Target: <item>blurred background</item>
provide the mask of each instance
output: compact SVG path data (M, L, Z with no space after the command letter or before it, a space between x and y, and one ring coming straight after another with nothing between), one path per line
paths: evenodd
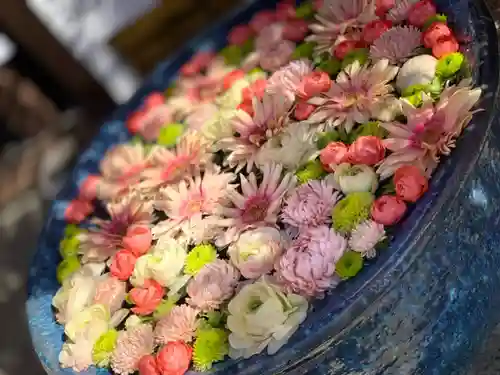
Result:
M203 0L202 8L198 0L0 0L0 313L2 333L0 337L0 375L44 375L32 349L24 313L25 287L27 272L47 207L65 179L78 152L85 147L98 129L103 118L132 95L145 75L180 46L214 21L241 4L245 0ZM500 327L493 334L469 375L491 375L500 373Z

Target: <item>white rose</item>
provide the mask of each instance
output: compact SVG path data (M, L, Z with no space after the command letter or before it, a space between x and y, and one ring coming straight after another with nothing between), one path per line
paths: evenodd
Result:
M132 315L128 317L125 322L125 328L128 330L132 329L132 328L137 326L143 323L140 317L136 315Z
M71 341L76 342L79 340L84 339L92 341L96 341L100 336L109 330L110 314L108 308L100 304L96 304L90 306L74 315L65 326L65 334Z
M378 178L374 170L370 166L362 165L351 165L346 163L342 163L336 169L334 175L335 180L344 194L347 194L355 192L375 192L378 186Z
M259 277L272 271L276 260L281 254L283 250L283 240L280 233L277 229L269 227L265 227L247 231L240 235L237 241L230 246L228 250L228 254L233 265L238 268L243 276L248 279L254 279Z
M407 88L414 85L426 85L432 82L434 78L438 60L430 55L419 55L408 60L400 69L396 79L396 85L400 93L401 93Z
M266 347L268 354L274 354L286 343L306 317L309 304L305 298L297 295L283 293L277 285L272 284L264 277L251 284L244 286L228 305L228 312L227 327L231 332L229 336L230 350L230 357L235 358L243 357L248 358L259 353Z

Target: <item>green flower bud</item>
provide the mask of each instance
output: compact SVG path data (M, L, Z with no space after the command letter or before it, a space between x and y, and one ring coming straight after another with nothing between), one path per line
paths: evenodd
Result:
M339 131L333 130L332 131L320 133L316 142L316 147L320 150L324 149L329 143L338 141L340 140L340 136L338 132Z
M359 224L369 217L374 197L370 192L355 192L349 194L335 205L332 212L333 227L337 232L346 233L350 232Z
M318 65L318 69L319 69L327 73L332 77L334 77L338 74L342 67L342 63L337 59L333 57L326 60L321 61Z
M225 63L228 65L239 66L241 62L243 59L243 52L242 47L235 45L229 45L220 51L220 55L224 58Z
M361 66L365 64L368 61L369 53L368 49L364 48L358 48L349 52L342 61L342 62L341 66L343 70L356 61L358 61Z
M306 183L311 180L315 180L321 178L325 173L321 163L319 160L312 160L314 161L309 161L306 165L296 172L296 176L300 184Z
M347 279L355 276L363 267L363 259L360 253L353 251L347 251L338 261L335 266L336 273L343 279Z
M169 147L169 148L175 146L179 137L181 136L184 130L184 126L179 123L173 123L165 126L160 130L160 134L157 140L157 143L162 146Z
M436 74L437 76L445 79L450 78L459 72L465 59L463 54L459 52L455 52L447 55L441 58L438 62L436 68Z
M99 337L99 338L95 343L93 347L92 354L92 359L94 364L99 367L108 367L111 356L115 348L118 336L118 331L112 329L107 332Z
M62 284L64 280L80 269L81 265L79 260L77 256L70 256L62 260L59 264L56 271L56 276L59 283Z
M314 15L315 10L312 2L305 2L299 6L296 10L296 16L297 18L308 19L312 18Z
M436 15L432 16L426 20L423 26L423 31L424 31L435 22L447 23L447 16L443 14L434 14Z

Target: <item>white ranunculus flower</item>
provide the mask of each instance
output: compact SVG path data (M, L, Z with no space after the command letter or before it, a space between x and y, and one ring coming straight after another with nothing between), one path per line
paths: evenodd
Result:
M285 294L278 286L273 284L264 277L251 284L244 286L228 305L228 312L227 327L231 332L229 336L230 350L230 357L235 358L243 357L248 358L259 353L266 347L268 354L274 354L286 343L306 317L309 304L305 298L294 294Z
M110 314L108 308L100 304L96 304L90 306L75 314L68 322L65 326L65 334L71 341L76 342L83 339L96 341L100 336L109 330Z
M422 55L416 56L406 61L399 71L396 80L396 86L401 94L406 88L415 85L426 85L432 82L435 76L437 64L438 60L432 56L424 54Z
M338 165L335 171L334 177L340 188L343 193L347 194L355 192L375 192L378 186L378 178L374 170L370 166L364 165L352 165L345 163Z
M283 250L283 239L280 233L277 229L269 227L264 227L246 231L241 234L237 241L230 246L228 250L228 254L233 265L240 270L241 274L246 278L251 279L255 279L272 271L276 260L281 254Z

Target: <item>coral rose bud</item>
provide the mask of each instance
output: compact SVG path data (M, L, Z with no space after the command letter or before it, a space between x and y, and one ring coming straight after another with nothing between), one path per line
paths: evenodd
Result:
M152 314L161 302L164 295L164 289L157 281L153 280L146 280L143 287L136 287L130 290L129 295L130 299L136 306L131 309L132 312L137 315L143 315L141 316Z
M349 148L349 159L350 163L355 164L374 165L383 160L385 155L385 148L383 144L381 139L375 136L360 136Z
M296 106L294 112L295 117L297 120L302 121L308 119L312 113L313 113L316 108L315 106L306 102L298 102Z
M374 221L387 226L396 224L402 218L406 211L406 205L404 201L400 199L395 196L389 195L383 195L374 202L371 209L371 215Z
M245 74L243 70L241 70L237 69L230 72L223 78L223 88L224 90L228 90L232 87L235 82L245 77Z
M127 250L123 249L115 253L112 259L110 266L110 273L118 279L123 281L127 281L132 274L134 269L137 258L133 253Z
M306 99L317 95L330 89L332 82L329 76L326 72L322 71L314 71L303 78L300 89L299 90L299 94L301 97Z
M408 22L412 25L419 28L422 27L429 18L435 16L437 12L435 5L429 0L422 0L422 1L415 3L410 10L408 16Z
M437 59L441 59L441 58L446 56L459 50L459 45L455 37L452 34L451 36L439 38L432 48L432 53Z
M452 36L452 32L450 28L446 24L442 22L434 22L426 29L422 36L423 43L426 48L432 48L437 42L440 38Z
M333 171L335 167L347 161L348 155L348 148L344 143L340 142L330 142L325 148L321 150L320 155L320 160L324 168L328 171Z
M77 224L85 220L87 216L88 216L93 212L94 208L91 202L84 199L76 199L69 202L69 203L64 213L65 220L69 223Z
M428 179L424 175L421 169L415 166L401 166L395 173L393 178L396 194L401 199L408 202L416 202L428 189Z
M259 32L267 26L275 22L276 20L276 15L275 11L269 10L263 10L263 11L256 13L251 20L249 24L252 29L256 32L258 33Z
M157 368L156 359L154 356L150 355L144 355L140 360L138 365L138 369L139 375L161 375L161 374Z
M298 42L302 41L305 37L309 31L309 27L307 22L302 19L297 19L295 20L291 20L286 23L283 32L283 38L291 41Z
M157 353L157 366L161 374L162 375L182 375L186 373L190 365L192 354L192 348L183 342L179 341L174 342L169 342Z
M101 177L97 175L88 175L82 183L79 190L79 198L83 200L90 201L96 199L97 195L98 186L101 180Z
M135 134L137 133L141 130L143 121L145 114L143 111L136 111L130 115L126 121L126 124L127 128L131 134Z
M165 99L164 95L160 92L153 92L147 96L144 102L144 106L146 110L149 110L153 108L161 105L165 103Z
M233 27L228 36L228 40L229 44L233 45L237 45L241 46L245 44L245 42L253 36L253 31L251 27L247 25L240 25Z
M296 18L296 12L295 8L291 2L281 2L277 4L276 9L276 19L279 21L283 22L292 19Z
M152 240L152 234L150 228L146 225L136 225L130 227L122 241L124 247L138 257L146 253L150 249Z

